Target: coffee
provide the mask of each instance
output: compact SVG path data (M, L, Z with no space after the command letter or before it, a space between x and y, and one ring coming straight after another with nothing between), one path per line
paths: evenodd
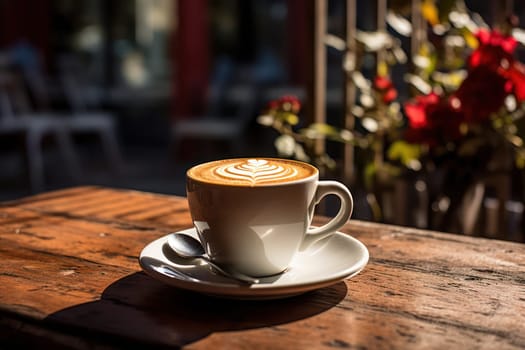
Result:
M248 186L253 187L260 186L275 185L305 179L317 174L317 169L308 164L291 160L266 158L242 158L238 159L230 159L214 161L202 164L192 168L187 173L188 177L194 180L213 184L239 186Z

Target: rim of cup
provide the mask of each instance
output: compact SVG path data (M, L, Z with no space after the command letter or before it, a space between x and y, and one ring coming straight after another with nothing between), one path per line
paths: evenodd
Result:
M191 179L192 181L211 186L224 187L249 188L255 188L274 187L285 186L318 180L319 176L319 169L313 165L306 162L292 159L269 157L236 157L234 158L228 158L215 160L202 163L190 167L186 172L187 179ZM220 162L224 162L240 160L250 160L248 159L264 160L299 164L297 165L305 166L313 170L313 174L306 177L294 180L284 181L280 183L279 182L263 184L253 185L226 183L220 183L212 181L208 181L204 179L200 179L190 175L190 172L197 167L205 166L211 163Z

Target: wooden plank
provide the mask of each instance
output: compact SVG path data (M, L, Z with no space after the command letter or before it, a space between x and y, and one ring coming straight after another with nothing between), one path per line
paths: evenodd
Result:
M61 189L42 193L15 200L5 202L0 204L0 205L5 206L16 204L26 204L35 203L41 201L49 201L54 199L63 200L67 200L66 198L70 197L84 194L88 194L99 189L95 186L81 186L79 187L74 187Z
M39 196L37 200L28 200L24 199L16 203L40 213L60 215L67 212L67 216L86 217L92 220L117 221L121 218L125 221L139 221L160 222L168 216L173 217L166 224L179 227L176 218L182 216L189 220L187 203L173 198L169 196L152 194L137 191L125 190L113 190L100 187L89 187L88 190L93 192L77 191L59 191L59 194L63 193L68 194L63 198L58 195ZM7 213L3 214L0 206L0 224ZM153 195L155 200L151 201Z

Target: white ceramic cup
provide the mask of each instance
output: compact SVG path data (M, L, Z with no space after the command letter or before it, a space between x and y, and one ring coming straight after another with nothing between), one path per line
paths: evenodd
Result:
M286 270L297 252L308 248L311 244L336 232L350 218L353 208L353 200L350 192L345 185L335 181L319 181L319 171L314 167L306 163L296 162L312 168L311 175L300 179L254 186L239 185L234 183L213 183L191 175L191 168L187 173L187 194L192 220L207 254L216 263L228 269L232 269L245 274L259 277L277 274ZM323 197L330 194L338 196L340 200L340 208L336 216L323 226L315 228L310 227L315 207ZM257 163L266 161L258 159ZM246 158L241 160L254 161Z

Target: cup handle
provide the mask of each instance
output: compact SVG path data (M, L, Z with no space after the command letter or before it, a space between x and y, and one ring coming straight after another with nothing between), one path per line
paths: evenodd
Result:
M302 242L300 250L304 250L317 241L334 233L347 222L351 215L353 210L353 198L347 187L341 183L336 181L318 181L315 194L309 209L310 218L313 218L314 208L326 195L333 194L339 197L340 201L340 207L337 215L326 224L322 226L308 229Z

